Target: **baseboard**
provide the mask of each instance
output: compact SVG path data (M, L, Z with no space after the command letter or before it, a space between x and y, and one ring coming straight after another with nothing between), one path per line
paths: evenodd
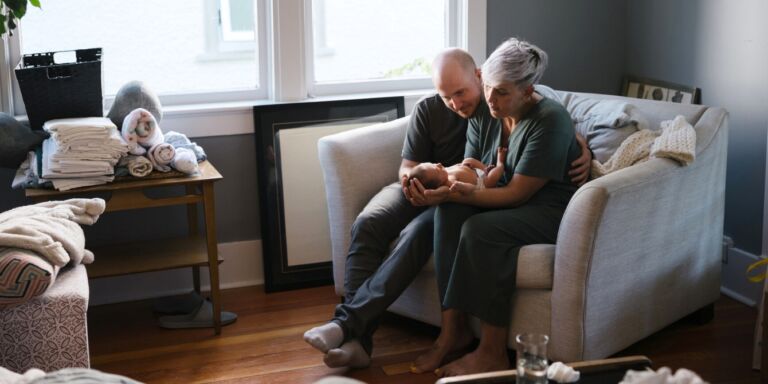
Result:
M153 298L185 293L192 290L192 277L191 268L183 268L174 270L163 271L90 280L90 305L97 305ZM250 240L237 242L219 243L218 248L219 253L224 260L220 265L220 288L225 289L264 284L261 240ZM205 291L210 288L207 268L201 268L201 289Z
M749 265L765 257L753 254L738 248L727 248L728 255L722 267L721 292L727 296L750 306L754 307L761 299L763 284L750 282L747 278L746 271Z

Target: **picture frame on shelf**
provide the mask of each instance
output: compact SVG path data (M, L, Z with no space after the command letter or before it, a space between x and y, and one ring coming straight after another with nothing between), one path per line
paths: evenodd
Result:
M644 99L672 102L686 104L701 104L701 89L693 86L683 85L671 82L653 79L634 76L625 76L623 82L621 93L622 96L632 97Z
M361 127L394 120L405 115L404 97L384 97L364 99L289 103L254 106L253 111L257 158L257 170L265 286L266 292L270 292L333 284L329 222L324 184L318 158L317 143L320 137Z

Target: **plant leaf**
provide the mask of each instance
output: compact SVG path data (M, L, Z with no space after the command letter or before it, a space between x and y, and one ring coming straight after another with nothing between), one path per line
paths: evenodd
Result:
M41 8L40 0L29 0L30 3L34 6L38 8Z
M7 32L6 25L5 27L6 18L4 14L0 13L0 36L1 36Z
M26 12L27 0L2 0L11 11L16 18L20 18L24 16Z

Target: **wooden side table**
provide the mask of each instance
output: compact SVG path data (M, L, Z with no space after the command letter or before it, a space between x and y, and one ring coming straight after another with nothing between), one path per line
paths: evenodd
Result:
M117 181L108 184L65 191L37 189L26 189L26 196L37 202L76 197L84 197L107 193L105 212L110 212L176 205L187 205L188 237L109 245L91 249L96 256L96 262L88 266L88 277L95 278L187 267L192 267L194 287L195 291L200 292L200 266L209 266L211 291L210 295L213 306L213 324L216 335L220 334L221 327L220 320L221 307L219 285L219 264L222 260L218 257L214 201L214 183L223 178L209 161L200 163L200 174L193 176L167 177L159 178L148 177ZM185 194L180 196L157 198L146 197L145 191L156 188L169 186L185 186ZM197 203L202 203L205 221L205 236L200 236L197 219Z

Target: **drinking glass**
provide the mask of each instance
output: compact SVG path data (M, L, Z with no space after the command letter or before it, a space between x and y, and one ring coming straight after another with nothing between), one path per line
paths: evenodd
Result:
M547 384L547 374L548 364L546 350L549 337L543 334L524 333L516 336L517 358L517 383L530 384Z

